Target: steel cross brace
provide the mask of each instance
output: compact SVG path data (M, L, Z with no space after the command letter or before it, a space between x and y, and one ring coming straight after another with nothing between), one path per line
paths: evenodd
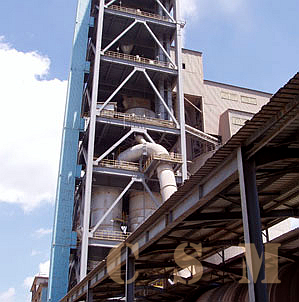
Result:
M138 23L139 23L143 24L155 41L158 45L169 60L175 69L177 69L177 67L175 63L172 59L171 57L160 42L159 40L153 32L148 25L146 21L135 20L132 24L131 24L120 34L109 44L101 51L101 54L104 55L107 50L108 50L120 39L130 30Z
M116 199L107 211L103 216L97 223L93 228L90 233L90 237L94 237L93 236L97 229L103 222L113 209L118 203L122 198L128 191L135 182L141 182L150 196L157 208L161 205L160 204L155 197L146 183L144 178L140 178L132 177L129 183L128 184Z
M147 73L145 69L144 68L143 72L146 78L156 94L160 100L167 111L171 117L174 123L176 124L177 128L180 128L180 126L178 122L173 114L165 102L165 101L154 84L151 79Z
M102 105L98 110L98 113L100 113L113 98L122 88L130 79L135 73L137 70L137 68L134 68L133 70L127 77L120 85Z
M113 0L108 3L103 6L106 8L107 8L115 2L117 0Z
M113 209L126 193L137 179L133 178L132 178L128 185L125 188L117 198L106 212L98 222L93 228L91 231L92 236L97 229L103 222Z
M164 99L163 98L147 73L145 69L135 67L134 69L120 85L110 96L102 105L97 111L99 114L113 98L122 88L130 79L135 73L137 71L143 72L146 78L156 94L171 117L174 123L176 124L177 128L180 128L180 126L172 112L167 105Z
M101 160L102 160L109 154L125 140L132 134L135 132L139 133L143 133L152 143L155 143L153 139L151 137L147 132L145 129L136 128L132 127L130 131L127 133L119 140L112 146L106 151L98 158L96 160L94 163L94 164L98 165Z
M162 3L158 0L155 1L160 5L163 10L172 21L173 23L177 23L176 22L174 19Z
M177 69L177 67L175 63L172 59L168 53L162 45L156 36L147 24L147 22L143 21L138 21L142 23L143 23L150 34L159 46L163 52L167 57L172 64L175 69Z
M131 24L118 36L106 47L105 46L105 50L104 48L101 53L103 54L109 49L122 37L140 21L136 20Z

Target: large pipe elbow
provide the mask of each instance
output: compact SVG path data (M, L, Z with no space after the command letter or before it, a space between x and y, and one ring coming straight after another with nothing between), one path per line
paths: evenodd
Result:
M121 161L134 162L138 161L142 156L145 151L148 156L159 155L169 155L168 150L159 144L146 142L142 136L138 135L136 139L139 144L132 147L119 154L117 159ZM167 200L173 193L177 191L177 187L174 172L171 164L166 163L162 163L157 166L157 174L159 181L160 186L160 190L162 197L163 202Z

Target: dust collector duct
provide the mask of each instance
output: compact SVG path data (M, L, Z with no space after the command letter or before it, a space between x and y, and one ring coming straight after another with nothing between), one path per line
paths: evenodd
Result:
M118 160L123 161L131 162L135 162L139 160L142 156L145 150L149 156L156 155L169 155L168 151L162 146L158 144L146 142L142 136L137 136L136 139L140 144L134 146L128 149L123 152L118 156ZM174 173L171 164L163 163L157 166L157 173L160 185L160 189L162 197L163 202L167 200L173 193L177 191L177 187Z

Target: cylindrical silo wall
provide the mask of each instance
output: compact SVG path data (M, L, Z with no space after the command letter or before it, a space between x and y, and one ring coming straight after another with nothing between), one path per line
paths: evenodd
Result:
M273 284L269 284L269 301L272 302L288 301L289 302L299 302L299 263L291 264L283 267L279 270L278 279L281 280L281 283Z
M268 284L269 302L283 302L281 301L295 302L299 301L299 267L298 263L284 266L279 271L278 278L282 283L278 283ZM248 285L243 284L237 283L231 283L209 291L202 295L197 301L198 302L248 302Z
M120 194L121 192L121 188L110 187L106 186L94 186L92 191L91 204L91 227L95 226L100 219L101 219L111 206ZM114 220L121 219L122 215L122 200L120 200L114 207L97 230L120 231L119 224Z
M157 208L150 196L147 192L136 191L132 191L130 194L129 209L129 213L130 231L132 232L136 230L140 224L142 224ZM161 203L162 203L162 199L160 194L158 193L153 193L153 194L157 200Z

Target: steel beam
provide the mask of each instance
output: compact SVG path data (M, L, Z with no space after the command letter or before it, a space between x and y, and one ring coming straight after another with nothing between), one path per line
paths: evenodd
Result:
M145 21L149 23L166 27L168 27L168 29L175 29L175 23L173 22L168 21L160 19L155 19L150 17L138 15L124 11L111 9L112 8L107 7L107 10L104 12L115 16L119 16L136 20L141 21Z
M174 19L162 3L158 0L155 1L160 5L160 6L162 9L172 21L174 24L175 22L175 20Z
M135 73L137 70L135 67L133 70L127 77L118 87L104 103L97 111L97 112L101 112L106 106L113 98L122 88L130 79Z
M143 70L143 72L146 78L156 94L160 100L167 111L171 117L173 121L177 126L179 128L180 126L178 122L169 108L165 102L165 101L161 95L160 94L154 83L153 83L151 79L145 70Z
M93 289L89 288L88 287L86 302L94 302L94 296Z
M135 20L132 24L131 24L119 35L109 44L102 50L102 54L106 54L104 53L110 48L120 39L129 31L140 21Z
M81 247L80 270L80 280L84 279L87 273L88 251L88 243L90 220L91 197L92 187L93 161L94 151L95 135L96 117L98 93L98 88L100 68L100 63L102 36L102 30L104 15L104 1L99 1L98 20L98 24L96 38L96 52L94 65L93 72L93 82L90 113L89 134L87 156L86 174L84 201L83 205L84 209L83 220L83 227Z
M121 65L130 66L134 67L135 68L142 68L146 67L147 70L150 70L156 72L163 73L167 75L176 76L177 74L177 70L167 67L156 64L146 63L136 61L128 60L124 58L117 58L107 55L103 55L101 60L106 62L113 63L117 63Z
M196 213L190 216L186 221L220 221L237 220L242 219L242 212L228 212L230 213L222 212L214 212L212 213ZM290 217L299 218L299 210L297 209L291 209L289 210L278 210L270 211L265 213L261 213L261 218L279 218L283 217L287 218Z
M114 176L118 176L131 178L133 177L141 179L144 175L143 173L139 172L132 171L128 170L118 169L103 167L96 167L98 166L94 167L94 173L105 174Z
M116 199L112 204L110 207L101 218L93 228L91 231L91 232L93 235L95 231L96 233L97 228L101 225L106 218L113 209L126 193L137 179L132 178L128 185L125 188Z
M182 222L187 217L199 208L203 206L227 187L231 183L237 179L237 161L234 157L223 164L220 170L216 170L210 178L210 176L204 179L200 182L201 187L197 186L188 194L177 200L175 203L172 201L168 203L167 201L142 225L127 239L127 243L134 244L138 243L140 252L144 251L144 250ZM109 278L105 264L106 263L102 263L90 277L91 282L93 286ZM74 302L76 299L76 292L82 289L83 293L87 279L79 284L64 297L63 302L74 299ZM120 263L125 264L126 260L125 252L122 250ZM170 223L165 221L165 215L171 213L172 218ZM124 247L121 244L119 248Z
M177 103L179 114L179 120L181 133L180 138L180 142L181 152L183 160L182 171L182 175L183 183L187 178L187 159L186 136L185 117L184 94L182 72L182 30L180 22L180 0L174 0L174 13L176 21L175 49L176 57L176 63L178 71L177 84Z
M161 132L167 134L179 135L180 133L179 129L165 127L136 122L130 121L124 121L120 119L119 120L115 119L108 118L101 116L97 116L97 122L102 123L114 125L122 127L129 127L127 128L133 127L138 128L142 128L148 131Z
M126 302L134 302L135 300L135 281L132 281L135 275L135 258L131 257L131 250L128 248L130 247L126 247L126 271L125 290L125 294Z
M190 126L186 124L185 126L186 130L186 132L193 136L194 136L200 139L210 143L214 145L219 145L218 139L204 132Z
M160 204L153 194L150 189L146 183L144 179L140 180L142 181L143 185L144 186L146 190L149 194L152 200L158 209L160 205Z
M134 131L132 129L120 139L105 152L95 161L95 164L97 164L103 159L110 153L118 146L130 136Z
M144 133L144 134L148 139L151 143L155 143L155 142L152 138L146 131L146 129Z
M105 4L105 8L107 8L115 2L117 0L111 0L109 3Z
M142 22L145 26L148 31L159 46L161 50L162 50L165 55L173 65L174 68L177 69L177 67L173 60L172 59L163 46L160 42L159 40L147 24L146 22Z
M245 243L249 247L252 243L255 247L258 254L262 259L262 263L261 268L258 274L257 280L254 284L253 277L254 267L259 267L258 263L259 259L255 259L250 248L246 248L246 254L247 252L246 260L249 284L248 282L249 297L249 301L262 302L268 302L267 284L261 282L265 279L265 260L262 236L262 232L261 219L256 181L255 161L251 159L247 161L241 148L238 148L238 162L239 178L241 197L241 203L243 219L243 223Z
M271 132L271 128L280 123L283 117L283 125L287 125L288 123L293 121L294 115L289 116L286 120L286 116L290 115L290 111L291 113L295 108L296 112L295 115L296 115L298 119L298 109L296 110L297 107L299 103L299 96L296 96L293 100L288 103L283 110L281 110L262 127L258 129L255 133L248 138L245 143L245 146L248 146L260 138L263 137L263 139L257 144L248 151L247 152L247 157L252 155L262 148L267 142L270 138L271 141L273 133L275 137L281 130L280 129L281 127ZM267 133L266 135L264 134Z

